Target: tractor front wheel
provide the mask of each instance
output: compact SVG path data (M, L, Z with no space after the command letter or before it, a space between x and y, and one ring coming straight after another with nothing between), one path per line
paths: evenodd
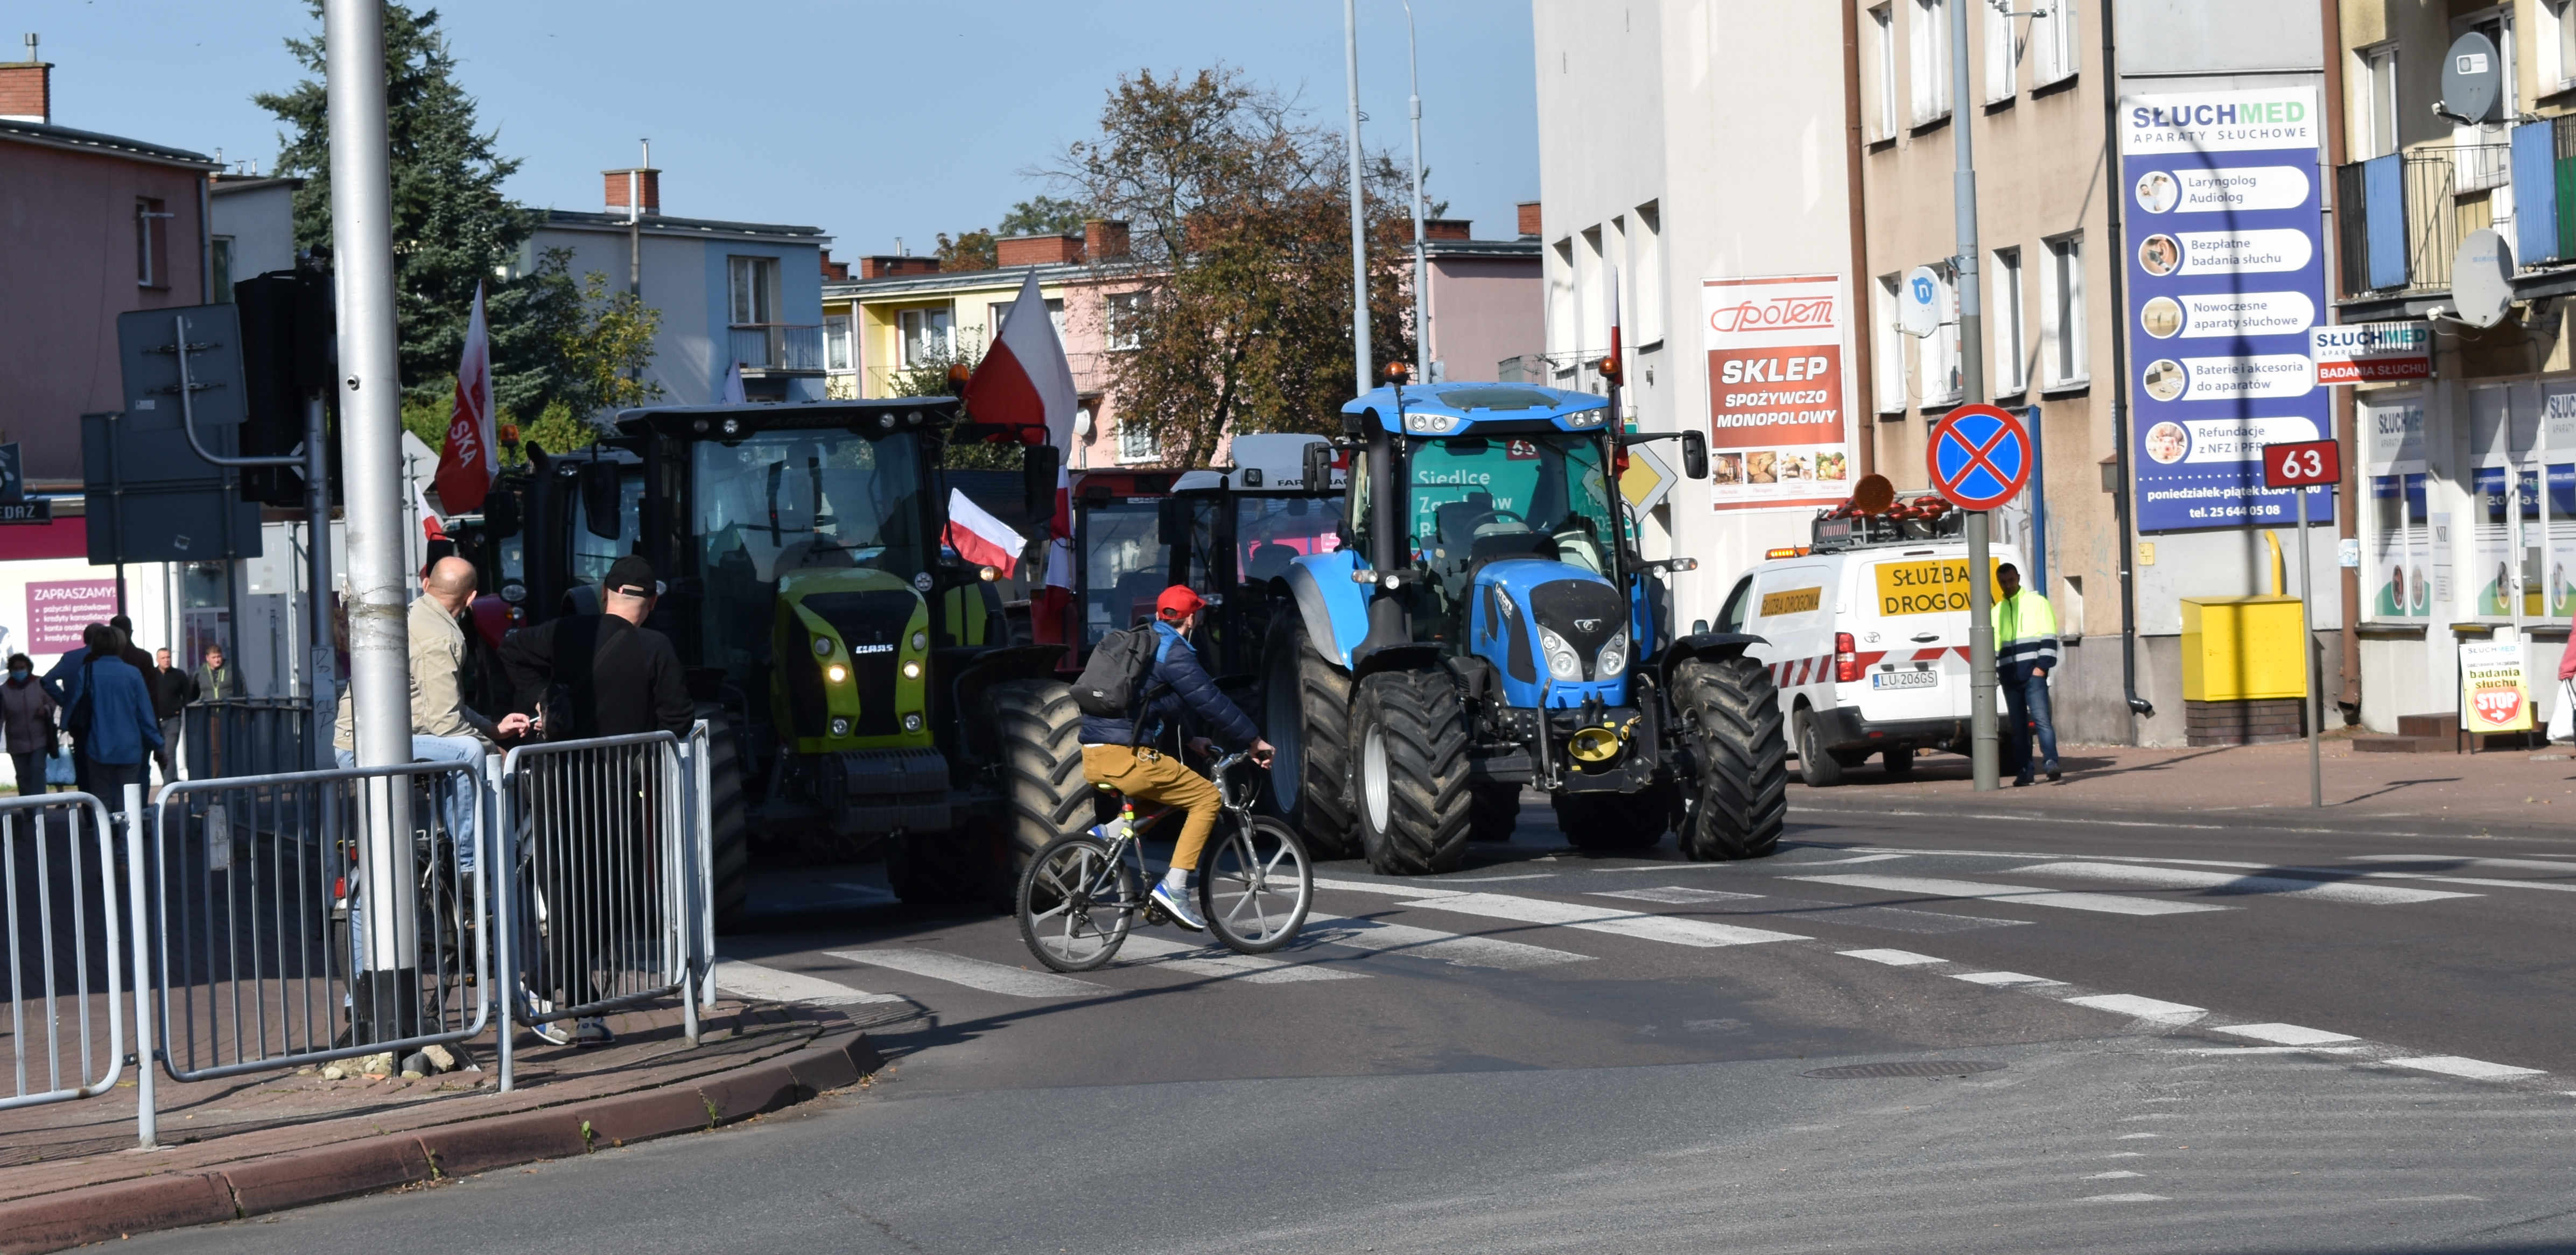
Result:
M1693 763L1680 830L1680 846L1686 857L1705 860L1759 857L1775 850L1785 823L1787 768L1778 692L1768 671L1759 662L1740 656L1713 660L1691 660L1678 667L1672 692Z
M1262 708L1265 736L1273 745L1272 792L1281 815L1299 834L1311 854L1318 859L1345 858L1353 855L1353 818L1349 794L1351 679L1309 640L1294 606L1274 607L1264 653Z
M1440 671L1386 671L1364 677L1358 684L1353 727L1355 745L1353 780L1363 847L1373 869L1383 874L1416 875L1455 871L1463 862L1470 826L1468 736L1463 704L1452 681Z

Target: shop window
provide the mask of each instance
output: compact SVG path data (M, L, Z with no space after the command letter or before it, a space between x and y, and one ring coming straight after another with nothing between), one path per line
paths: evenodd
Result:
M2355 407L2365 443L2368 505L2363 515L2369 566L2365 569L2366 618L2385 621L2424 621L2433 615L2436 576L2448 584L2448 547L2434 545L2434 521L2427 508L2427 477L2424 456L2423 401L2417 394L2365 399Z

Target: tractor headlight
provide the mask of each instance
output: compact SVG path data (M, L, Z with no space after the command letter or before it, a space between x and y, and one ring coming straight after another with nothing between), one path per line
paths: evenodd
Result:
M1622 628L1601 650L1597 656L1595 671L1596 678L1604 680L1615 678L1623 674L1628 661L1629 637L1626 630Z
M1407 431L1414 434L1444 435L1456 431L1460 421L1454 416L1424 413L1409 413L1404 417Z
M848 671L845 666L835 663L827 668L825 673L829 682L836 684L846 681L848 677Z
M906 660L901 665L901 675L907 679L918 679L922 677L923 669L921 663L917 660Z
M835 645L830 638L817 636L811 643L816 657L829 657L833 651Z
M831 721L831 734L836 737L844 737L849 735L852 727L851 720L845 717L838 717Z
M915 652L926 650L928 643L928 636L926 631L915 631L910 638L911 647Z
M1539 630L1540 640L1552 677L1560 681L1578 681L1582 679L1582 664L1576 652L1564 638L1555 632L1542 626Z
M906 732L919 732L923 726L923 716L918 713L910 713L903 716L903 727Z

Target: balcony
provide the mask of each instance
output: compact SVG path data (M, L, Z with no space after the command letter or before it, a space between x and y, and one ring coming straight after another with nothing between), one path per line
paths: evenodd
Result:
M2335 170L2341 290L2348 296L2384 301L2431 296L2449 290L2452 261L2463 236L2495 224L2491 193L2520 169L2511 145L2436 145L2341 166Z
M734 324L728 329L731 360L740 365L745 378L821 377L825 373L822 328L819 324Z

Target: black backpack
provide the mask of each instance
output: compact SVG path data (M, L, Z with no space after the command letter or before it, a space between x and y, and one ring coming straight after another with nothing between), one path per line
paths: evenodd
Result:
M82 691L65 718L65 727L77 741L87 741L93 722L95 683L93 665L96 659L94 654L84 660L82 667Z
M1136 716L1157 652L1157 632L1150 624L1110 632L1095 648L1073 687L1074 700L1085 715L1104 718L1126 718Z

